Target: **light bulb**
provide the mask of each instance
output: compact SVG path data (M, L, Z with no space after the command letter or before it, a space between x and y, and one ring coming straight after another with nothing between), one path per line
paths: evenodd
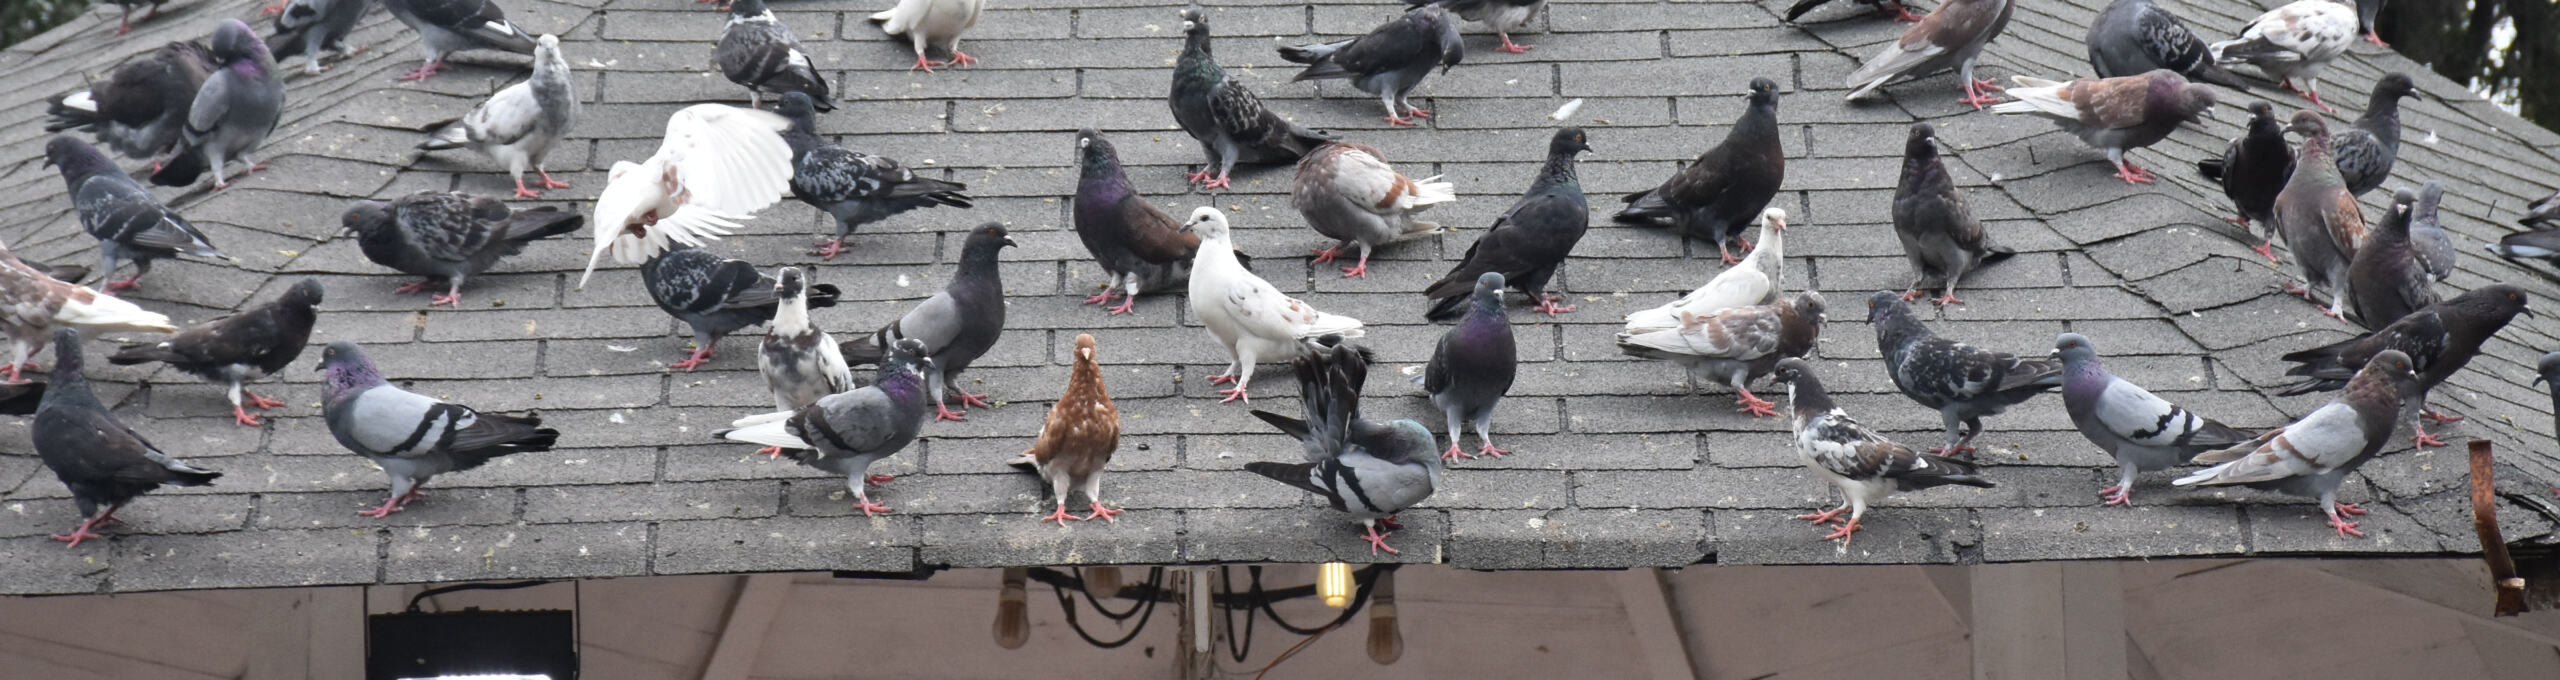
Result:
M1320 565L1316 588L1318 594L1326 605L1337 609L1347 607L1350 599L1352 580L1350 566L1342 562L1330 562Z

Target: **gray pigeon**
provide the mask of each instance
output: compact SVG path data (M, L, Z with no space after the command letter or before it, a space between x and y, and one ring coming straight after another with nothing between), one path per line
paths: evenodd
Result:
M1440 224L1414 219L1415 214L1439 204L1455 200L1453 185L1434 176L1415 181L1396 172L1377 149L1352 142L1331 142L1318 147L1300 160L1292 185L1291 202L1315 231L1338 242L1333 247L1317 249L1312 264L1324 264L1344 255L1353 243L1361 247L1357 266L1341 269L1345 277L1366 277L1366 266L1373 247L1440 231Z
M1551 317L1574 310L1574 306L1561 304L1563 296L1546 294L1546 285L1588 229L1589 209L1576 169L1577 155L1590 150L1585 132L1579 127L1561 128L1551 137L1546 161L1526 192L1466 251L1458 265L1422 291L1430 301L1425 317L1436 322L1457 317L1479 275L1485 272L1503 272L1508 285L1537 301L1534 309Z
M2358 369L2383 350L2397 350L2411 357L2419 374L2415 390L2420 419L2442 423L2459 422L2465 418L2439 413L2425 406L2427 395L2478 355L2486 342L2519 314L2532 315L2525 291L2516 285L2500 283L2483 286L2409 314L2379 330L2341 342L2282 355L2280 359L2298 364L2285 373L2301 380L2283 387L2277 394L2289 396L2336 389L2346 384ZM2412 441L2421 447L2445 445L2427 432L2422 422L2412 421Z
M2552 383L2549 388L2553 396L2555 427L2560 428L2560 351L2543 354L2538 361L2536 369L2537 376L2531 384L2540 385L2546 382Z
M1883 437L1850 416L1833 401L1806 361L1791 357L1777 362L1776 375L1787 383L1795 443L1809 470L1829 481L1843 494L1843 505L1828 511L1798 516L1817 525L1841 521L1823 540L1839 540L1844 547L1850 542L1868 505L1899 491L1915 491L1949 484L1993 489L1996 484L1977 475L1973 462L1918 452Z
M340 445L378 465L390 479L390 496L383 505L357 513L377 519L403 510L410 501L425 497L420 488L437 474L470 470L502 455L551 450L561 433L541 426L540 417L484 414L470 408L411 392L389 383L354 342L337 340L325 347L319 368L324 372L324 420Z
M2240 484L2300 496L2316 496L2340 538L2365 535L2346 516L2366 514L2359 506L2337 502L2334 494L2343 481L2390 442L2396 416L2415 378L2409 356L2395 350L2384 350L2359 369L2339 397L2293 423L2234 446L2197 455L2194 462L2219 464L2173 481L2176 486Z
M2170 403L2138 385L2110 374L2102 365L2090 340L2076 333L2063 333L2057 337L2056 350L2065 367L2062 395L2068 415L2082 436L2117 460L2120 473L2115 484L2098 491L2107 506L2130 506L2133 481L2138 472L2163 470L2184 463L2205 451L2230 446L2248 439L2249 435Z
M158 160L176 147L187 123L190 104L208 76L220 67L209 48L195 41L172 41L147 56L118 65L105 79L89 83L86 90L65 94L48 102L46 132L83 129L124 156Z
M1948 68L1956 70L1965 96L1958 101L1980 108L1996 101L1988 92L2002 89L1990 81L1974 78L1974 66L1983 48L2003 32L2015 8L2015 0L1946 0L1920 21L1904 31L1899 39L1888 43L1847 78L1845 84L1858 87L1845 97L1853 100L1903 74L1920 78Z
M2080 79L2065 83L2020 75L2011 77L2016 85L2005 92L2016 100L2000 103L1989 108L1996 113L2027 113L2046 117L2090 146L2104 151L2118 171L2116 176L2130 183L2147 184L2155 179L2151 173L2125 159L2127 152L2160 142L2181 124L2209 115L2216 101L2211 89L2193 85L2176 72L2162 69L2136 75L2102 79Z
M1910 5L1902 0L1858 0L1861 4L1874 5L1876 16L1891 17L1900 22L1915 23L1923 20L1924 16L1912 11ZM1832 0L1796 0L1783 15L1783 20L1794 24L1801 16Z
M1168 103L1178 125L1199 143L1206 158L1199 172L1185 174L1188 181L1209 190L1229 187L1229 172L1236 163L1284 163L1296 161L1330 139L1299 126L1266 109L1251 91L1228 75L1211 54L1211 30L1205 15L1198 7L1181 10L1186 41L1175 65Z
M887 348L907 339L921 342L922 352L932 360L925 374L937 420L965 421L964 415L945 406L945 392L956 394L964 407L991 408L983 395L970 393L953 383L964 370L993 347L1003 334L1006 308L1000 274L1001 249L1016 245L1002 224L990 222L973 229L965 240L957 269L946 289L919 303L900 318L870 335L845 342L840 352L848 365L875 365L883 359Z
M1983 429L1980 418L1995 415L2063 383L2063 363L2048 359L2026 359L2007 353L1988 350L1937 336L1916 317L1904 301L1887 290L1871 295L1869 322L1875 326L1879 350L1886 361L1888 373L1898 390L1919 404L1940 411L1946 434L1945 443L1929 452L1956 455L1970 454L1972 441Z
M1439 455L1444 459L1471 458L1475 455L1502 456L1511 452L1495 447L1488 429L1496 407L1511 387L1517 374L1516 342L1503 307L1502 292L1505 277L1497 272L1486 272L1478 278L1467 313L1440 338L1420 380L1432 403L1446 414L1451 446ZM1472 422L1482 442L1473 456L1460 449L1460 421Z
M1639 332L1623 331L1616 336L1619 349L1627 355L1682 363L1693 386L1701 386L1705 379L1714 379L1734 388L1739 412L1758 417L1778 416L1774 403L1757 397L1746 386L1771 372L1780 360L1804 356L1814 347L1826 318L1825 304L1819 292L1808 290L1772 305L1727 308L1704 316L1682 311L1681 326L1671 329Z
M217 27L211 43L211 53L221 68L209 75L190 103L184 129L170 159L150 176L152 183L163 186L189 186L208 169L213 175L216 190L228 187L224 166L229 159L240 159L251 173L263 167L251 156L278 124L286 91L276 74L267 46L255 36L248 25L235 19L225 21Z
M357 52L345 44L344 40L372 5L371 0L290 0L276 16L274 22L275 33L269 40L274 58L280 61L297 55L306 57L304 70L305 74L317 74L326 69L320 65L321 52L326 50L343 59Z
M2361 196L2385 184L2395 163L2400 140L2399 99L2417 96L2414 84L2407 75L2395 72L2384 75L2373 88L2367 108L2350 129L2334 133L2331 142L2331 151L2341 177L2353 194Z
M2436 180L2428 180L2419 190L2416 203L2411 212L2410 237L2415 257L2432 279L2439 282L2448 279L2454 271L2457 263L2457 250L2450 235L2441 225L2439 211L2444 190L2443 184Z
M1953 292L1961 277L1982 265L2013 256L2014 250L1990 242L1981 224L1971 214L1963 194L1957 189L1939 156L1939 145L1932 124L1922 122L1912 124L1891 212L1895 230L1916 277L1903 295L1905 301L1923 296L1930 289L1942 289L1944 294L1934 300L1940 305L1961 304Z
M527 188L522 174L530 168L540 176L542 189L570 188L569 184L551 177L544 166L548 154L574 123L580 110L564 57L559 52L557 36L545 34L537 39L531 77L495 93L463 118L432 123L423 128L431 137L417 146L422 150L467 148L487 155L505 165L514 181L516 198L537 198L542 192Z
M2355 0L2359 22L2365 32L2365 41L2378 47L2389 47L2389 44L2378 36L2378 14L2386 4L2386 0Z
M2350 301L2358 323L2369 330L2378 329L2408 314L2437 302L2439 297L2432 287L2434 280L2416 261L2411 236L2412 209L2417 197L2406 188L2396 191L2394 203L2377 228L2371 231L2356 250L2346 278Z
M2113 0L2092 22L2084 41L2088 49L2090 64L2100 78L2137 75L2157 69L2169 69L2195 80L2246 92L2250 89L2240 78L2220 66L2215 60L2207 44L2199 38L2176 16L2148 0Z
M804 92L783 93L778 110L791 124L781 135L792 149L794 173L789 183L794 197L836 218L834 237L820 243L814 254L829 260L843 251L844 241L855 228L914 209L938 206L969 208L973 205L965 184L920 176L894 159L848 150L816 134L815 104Z
M742 418L715 435L729 440L778 447L800 464L846 477L846 486L867 518L892 511L889 507L868 499L864 485L891 482L889 475L867 475L869 466L914 442L927 417L923 372L930 370L933 360L924 356L923 342L911 338L898 341L881 361L879 381L872 385L828 395L800 408Z
M2239 216L2225 220L2246 229L2253 222L2268 233L2267 239L2253 249L2273 264L2280 261L2272 250L2276 231L2272 216L2275 199L2288 181L2295 152L2285 138L2285 127L2274 115L2272 105L2260 99L2249 104L2252 117L2243 136L2230 140L2221 156L2198 161L2197 168L2201 176L2218 184L2233 204Z
M155 260L183 255L232 260L213 246L195 226L164 204L91 145L66 135L58 135L47 142L45 165L58 166L85 232L97 240L100 252L99 290L112 292L136 288ZM120 259L134 261L135 275L120 281L110 281Z
M492 49L531 55L535 49L533 37L509 22L494 0L381 0L386 10L421 36L425 60L420 67L398 78L403 81L423 80L445 69L445 57L452 52L473 49Z
M1414 107L1408 98L1436 65L1444 72L1462 61L1465 50L1454 19L1439 5L1423 5L1377 27L1369 33L1353 39L1324 44L1279 47L1279 55L1286 61L1310 65L1292 78L1292 82L1328 79L1350 79L1354 88L1379 96L1387 111L1385 121L1392 125L1415 125L1415 118L1429 118L1431 112Z
M459 290L467 279L493 267L500 259L519 254L530 242L576 231L584 225L584 216L548 205L516 212L499 200L457 192L422 191L390 201L359 201L342 215L342 227L356 234L359 249L368 260L400 272L426 278L396 290L400 295L422 292L442 283L448 290L431 298L430 306L459 306Z
M1733 264L1741 261L1728 250L1729 243L1740 238L1745 227L1755 223L1779 191L1785 176L1785 157L1777 121L1778 84L1767 77L1756 77L1750 81L1745 110L1724 139L1655 188L1622 197L1627 206L1612 216L1618 222L1654 225L1666 220L1685 237L1711 241L1717 245L1723 264Z
M1084 304L1107 304L1117 293L1127 296L1120 305L1107 307L1109 315L1132 313L1140 290L1168 284L1177 265L1191 261L1200 247L1200 236L1181 229L1181 224L1140 196L1125 175L1113 145L1089 127L1077 133L1080 177L1072 202L1073 225L1079 240L1111 281L1099 294L1085 298Z
M742 260L724 258L692 246L681 246L643 262L640 271L644 284L661 310L690 327L695 347L687 358L668 364L672 369L692 370L710 361L718 339L749 326L775 318L780 301L776 279L761 274L755 266ZM828 283L809 286L808 308L829 308L836 304L840 289Z
M114 512L140 495L164 485L208 486L223 473L199 468L168 455L121 422L92 393L84 376L81 336L78 331L66 328L54 331L55 362L50 381L29 424L29 435L39 458L69 490L84 520L68 533L50 537L74 547L84 540L102 537L93 531L107 522L121 522Z
M1522 28L1546 6L1548 0L1403 0L1406 4L1416 6L1436 3L1466 20L1485 24L1496 32L1501 42L1495 49L1516 54L1525 52L1535 47L1513 43L1508 32Z
M817 111L832 111L835 107L825 75L817 71L790 28L778 21L763 0L733 0L728 7L730 17L713 53L712 63L732 82L749 88L752 106L760 106L762 93L798 92L808 95Z
M1435 452L1434 437L1424 425L1407 418L1382 423L1358 418L1356 383L1311 354L1297 359L1303 385L1313 366L1332 373L1321 383L1330 387L1305 399L1305 420L1254 409L1251 414L1297 439L1309 449L1312 461L1299 463L1247 462L1244 469L1317 495L1331 508L1348 513L1368 528L1365 536L1373 553L1401 554L1385 542L1387 534L1377 531L1380 524L1399 529L1394 516L1428 498L1441 483L1443 464Z
M855 384L846 361L833 337L811 323L808 311L808 280L798 267L783 267L776 273L778 305L758 357L759 371L775 399L777 410L792 411L813 403L825 396L854 389ZM769 447L764 453L779 458L781 448Z
M2560 227L2560 191L2555 191L2552 195L2532 202L2527 205L2523 215L2518 220L2518 225L2539 229L2544 228Z
M2287 282L2288 291L2311 301L2314 287L2327 289L2332 303L2322 311L2329 316L2342 319L2352 293L2347 272L2355 257L2357 245L2363 241L2365 225L2361 206L2343 182L2330 156L2330 136L2320 114L2308 110L2296 113L2286 130L2305 136L2291 176L2273 204L2274 224L2301 268L2308 286L2296 287Z
M2560 267L2560 227L2546 229L2508 234L2495 243L2486 244L2487 250L2497 256L2509 259L2540 259Z
M213 319L186 329L155 343L128 346L107 359L116 366L159 362L195 377L226 386L237 424L254 427L262 421L246 412L243 404L264 410L286 406L286 402L262 397L246 390L246 383L279 373L302 355L318 317L316 307L323 299L324 288L317 279L304 277L271 302Z

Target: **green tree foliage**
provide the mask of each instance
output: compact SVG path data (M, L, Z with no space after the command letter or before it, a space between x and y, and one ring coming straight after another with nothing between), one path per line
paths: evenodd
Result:
M0 48L4 48L30 37L37 35L74 17L87 10L94 0L0 0Z
M2489 92L2492 99L2515 107L2521 116L2547 127L2560 127L2560 85L2553 80L2560 75L2560 0L2390 0L2378 20L2381 35L2396 49L2445 76ZM2502 47L2494 38L2500 23L2512 21L2513 39Z

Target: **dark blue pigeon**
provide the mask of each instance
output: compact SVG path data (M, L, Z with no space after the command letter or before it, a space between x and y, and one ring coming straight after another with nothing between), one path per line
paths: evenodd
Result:
M426 279L400 287L396 292L403 295L445 286L447 292L433 295L429 306L460 306L459 290L467 279L491 268L502 258L518 255L530 242L575 231L584 225L584 216L548 205L515 211L498 199L457 192L422 191L389 201L360 201L342 215L342 226L357 234L359 250L373 263Z
M320 65L321 51L330 51L342 59L355 53L343 41L373 4L370 0L289 0L276 15L274 22L275 32L268 41L273 49L273 57L279 61L298 55L306 57L304 73L315 74L326 69Z
M51 378L28 428L37 456L68 487L83 519L70 533L51 537L75 547L83 540L101 537L93 531L107 522L122 522L113 513L140 495L164 485L207 486L222 473L196 467L168 455L122 423L95 397L83 375L82 341L78 331L65 328L54 331L56 358Z
M1574 306L1560 304L1564 298L1547 294L1544 287L1588 229L1589 208L1576 171L1577 155L1590 150L1582 128L1569 127L1558 130L1551 138L1546 162L1527 190L1467 251L1458 265L1422 292L1430 300L1425 316L1434 322L1458 317L1482 273L1501 272L1509 286L1524 293L1537 303L1535 310L1552 316L1572 311Z
M745 261L721 257L691 246L682 246L644 262L639 269L644 283L659 308L691 328L695 348L686 359L669 364L670 368L690 370L708 362L720 337L774 318L780 300L776 280ZM834 307L841 291L831 283L809 286L808 308Z
M2384 75L2373 88L2367 109L2349 129L2337 132L2331 140L2332 154L2340 175L2352 193L2360 196L2384 185L2395 165L2400 138L2399 99L2418 96L2413 81L2405 74L2395 72Z
M1474 455L1501 456L1511 452L1496 447L1490 437L1489 427L1495 408L1511 387L1517 374L1516 342L1502 305L1503 275L1495 271L1479 275L1467 313L1442 336L1424 371L1421 382L1433 404L1445 411L1451 444L1441 455L1442 459L1473 458L1459 447L1461 420L1472 423L1482 443Z
M781 134L793 152L792 194L804 203L828 213L837 220L833 238L822 242L814 253L828 260L842 252L845 240L855 228L914 209L939 206L966 208L973 206L965 184L924 177L889 158L848 150L816 134L815 105L808 95L790 91L782 96L778 112L790 121L790 127Z
M2241 79L2218 64L2207 44L2193 33L2178 17L2148 0L2113 0L2091 23L2085 39L2090 63L2099 78L2138 75L2156 69L2172 70L2196 81L2206 82L2244 92L2250 89Z
M182 255L232 260L209 243L203 233L167 206L90 144L66 135L48 140L45 163L60 170L85 232L97 240L100 249L99 290L118 291L139 287L139 279L150 271L153 261ZM134 276L120 281L110 281L120 259L134 262Z

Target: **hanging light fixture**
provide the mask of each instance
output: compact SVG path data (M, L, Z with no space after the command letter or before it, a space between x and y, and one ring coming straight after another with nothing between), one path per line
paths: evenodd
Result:
M1316 588L1318 594L1327 607L1339 609L1348 607L1352 588L1352 579L1350 565L1342 562L1328 562L1320 565Z

